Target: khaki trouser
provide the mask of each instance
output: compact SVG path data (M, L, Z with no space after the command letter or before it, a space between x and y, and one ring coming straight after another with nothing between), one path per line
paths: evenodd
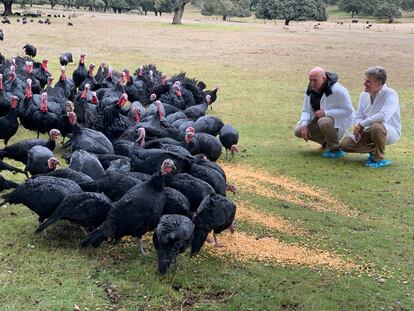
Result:
M311 137L309 139L322 145L322 146L326 145L328 150L337 150L340 145L338 137L338 130L334 126L334 118L326 116L319 119L315 119L308 125L308 129L310 133ZM301 123L295 127L295 136L301 138Z
M355 143L351 137L347 137L342 140L341 145L341 149L346 152L355 153L366 153L371 152L373 155L373 161L379 161L385 158L385 150L387 138L387 131L382 123L375 123L370 126L366 132L363 132L362 136L359 142Z

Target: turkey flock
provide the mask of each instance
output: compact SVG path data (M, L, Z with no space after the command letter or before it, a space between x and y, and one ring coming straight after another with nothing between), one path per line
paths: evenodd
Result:
M226 181L226 174L216 162L221 156L223 147L233 156L238 150L239 134L233 126L224 124L220 118L205 113L216 99L218 89L207 90L205 83L188 77L183 72L170 78L152 65L140 66L133 74L127 67L118 73L104 63L97 67L93 64L86 65L86 55L82 54L70 79L65 66L74 61L69 51L60 56L60 76L55 79L49 72L47 59L37 62L33 60L38 50L28 43L24 48L27 56L7 59L0 54L0 139L4 140L5 147L0 150L0 169L25 174L28 179L19 185L0 176L0 190L15 189L2 195L0 206L6 204L23 204L38 215L39 225L35 232L39 233L59 220L65 220L80 227L86 236L80 242L80 248L97 247L105 241L119 241L124 235L138 238L141 253L145 254L141 238L145 233L153 231L153 243L157 250L159 272L164 275L176 256L191 247L191 255L198 253L212 231L215 244L220 246L215 235L227 229L233 231L236 205L226 194L227 190L235 194L235 187ZM7 144L22 126L31 131L38 137L11 144ZM61 161L53 153L62 136L62 157L70 165L66 168L57 168ZM5 158L23 163L24 170L6 163ZM48 139L39 138L39 134L48 134Z

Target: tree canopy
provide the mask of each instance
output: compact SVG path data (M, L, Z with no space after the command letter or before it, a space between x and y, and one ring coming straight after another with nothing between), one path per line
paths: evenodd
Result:
M414 10L414 0L340 0L339 4L339 8L344 11L352 14L352 17L361 13L374 16L380 18L388 18L388 22L392 22L395 17L400 17L403 11L409 11Z
M267 19L281 19L285 20L285 25L289 25L289 21L303 21L310 20L323 21L327 19L325 1L321 0L259 0L257 6L256 13L256 17Z
M227 17L235 16L239 17L243 17L250 16L250 12L251 0L205 0L202 5L201 14L206 15L219 15L223 17L223 20L226 20Z

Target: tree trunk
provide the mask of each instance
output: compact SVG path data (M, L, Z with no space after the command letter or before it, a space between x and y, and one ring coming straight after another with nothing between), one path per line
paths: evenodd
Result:
M393 17L391 16L389 16L389 23L392 23L393 21Z
M352 20L354 17L355 12L354 11L350 12L352 13Z
M12 11L12 2L4 2L4 16L12 15L13 14Z
M186 3L182 3L184 4L179 4L177 8L174 9L174 15L172 24L182 24L182 22L181 22L184 11L184 10Z
M159 12L160 18L162 15L162 11Z
M289 24L290 20L285 20L285 26L289 26Z

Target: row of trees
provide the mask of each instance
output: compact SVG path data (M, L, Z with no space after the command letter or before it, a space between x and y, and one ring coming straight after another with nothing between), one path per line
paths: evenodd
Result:
M162 12L167 12L169 13L174 12L173 23L177 24L181 24L181 20L184 12L185 5L192 0L0 0L0 2L4 4L4 15L12 15L12 5L14 2L23 6L37 4L49 4L53 8L58 4L70 8L76 8L78 9L82 7L105 12L109 9L111 9L116 13L134 10L141 10L145 12L152 11L156 13L162 14Z
M3 14L8 15L12 14L12 5L14 2L22 5L43 4L49 4L52 8L58 4L70 8L70 7L79 8L84 7L93 10L106 11L111 8L114 12L120 13L125 11L138 10L144 12L145 16L148 12L154 12L156 15L164 13L174 13L173 24L180 24L186 4L191 3L200 8L203 15L220 15L225 20L229 17L243 17L250 16L252 10L255 10L256 17L264 19L284 19L287 26L291 20L299 21L310 20L323 21L327 19L326 10L326 5L338 5L341 10L352 14L352 17L357 14L361 13L374 16L381 18L388 18L391 23L395 17L399 17L404 9L406 11L414 10L414 0L0 0L4 5L5 9Z
M380 18L388 18L389 22L392 22L395 17L400 17L403 11L409 11L414 10L414 0L330 0L331 4L337 4L341 10L352 14L352 19L356 15L361 13L367 15L374 16Z

